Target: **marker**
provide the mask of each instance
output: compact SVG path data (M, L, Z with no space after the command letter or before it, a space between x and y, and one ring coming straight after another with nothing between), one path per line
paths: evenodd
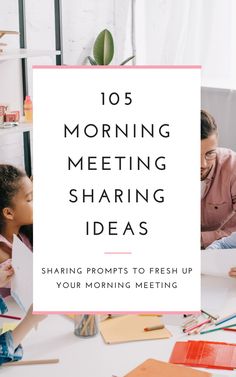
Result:
M184 328L189 326L190 328L190 325L197 324L197 319L195 318L188 320L183 323L182 326Z
M198 334L202 332L200 331L202 331L212 325L210 324L212 323L208 323L206 324L205 324L198 328L189 332L188 335L192 335L193 334L197 335Z
M208 319L194 326L189 328L183 329L183 332L187 332L187 333L195 329L204 325L205 324L212 322L212 319Z
M18 366L25 365L29 365L46 364L50 364L59 363L59 359L44 359L40 360L25 360L14 362L9 362L5 364L2 365L5 367Z
M152 326L144 328L144 330L145 332L150 331L163 329L164 327L163 323L162 325Z
M215 320L219 319L217 318L219 317L216 317L207 312L203 310L201 310L202 313Z
M226 317L222 318L215 322L215 324L216 326L221 324L232 319L236 317L236 313L234 313Z

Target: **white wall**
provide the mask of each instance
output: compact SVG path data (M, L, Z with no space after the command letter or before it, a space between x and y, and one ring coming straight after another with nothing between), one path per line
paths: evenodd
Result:
M212 88L208 88L202 87L202 108L207 111L211 113L214 117L216 121L219 131L219 145L222 147L226 147L230 148L236 152L236 90L232 90Z
M22 110L22 91L21 68L20 60L9 60L7 61L0 61L0 103L6 104L13 110ZM22 134L18 133L5 136L1 135L1 129L0 132L0 163L7 163L16 165L21 168L24 166L23 147L23 141ZM12 0L6 1L0 0L0 30L14 30L19 31L18 10L18 0ZM0 40L8 45L2 49L15 49L19 48L19 35L7 35L0 39Z
M63 57L64 64L76 65L85 64L87 56L91 54L92 46L97 35L103 29L108 28L113 34L115 46L115 56L112 64L118 64L132 54L131 41L131 5L133 0L62 0L61 2ZM28 49L39 50L55 50L55 31L54 0L25 0L26 34L26 43ZM4 62L0 61L0 103L8 103L13 110L20 109L22 114L22 106L23 100L22 95L21 60L9 60ZM22 166L23 162L23 151L22 138L20 134L6 138L0 135L0 162L7 162ZM19 30L18 11L18 0L0 0L0 28L8 30ZM32 65L39 64L55 64L55 56L51 57L40 56L40 57L27 59L28 73L28 92L33 98L32 77ZM19 36L5 36L3 41L9 44L6 48L13 49L19 48Z
M236 0L136 0L136 24L141 26L136 28L137 50L137 64L200 64L203 68L202 75L203 85L210 86L224 85L226 87L236 89Z
M21 86L22 85L21 78L21 66L19 60L13 60L11 61L0 61L0 103L4 103L9 104L13 110L20 108L22 103ZM18 0L12 0L6 1L0 0L0 30L12 30L19 31L18 12ZM7 43L7 47L2 47L4 50L9 49L14 49L19 48L19 35L7 35L0 39L0 42Z
M62 32L63 36L64 63L70 65L86 63L86 57L92 53L92 47L95 39L99 32L106 28L112 32L114 38L115 50L114 64L118 64L123 60L132 54L131 41L131 0L70 0L72 1L62 0L62 18L63 28Z

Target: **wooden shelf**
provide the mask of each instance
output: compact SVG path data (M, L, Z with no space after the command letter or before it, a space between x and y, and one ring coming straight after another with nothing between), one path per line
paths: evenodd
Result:
M3 136L10 135L8 134L20 133L18 132L23 133L28 131L32 131L33 128L31 123L19 123L19 125L11 128L1 129L0 127L0 137Z
M30 58L44 56L51 56L60 55L61 53L60 51L46 50L35 50L23 49L7 50L6 48L6 50L0 53L0 61L16 59Z

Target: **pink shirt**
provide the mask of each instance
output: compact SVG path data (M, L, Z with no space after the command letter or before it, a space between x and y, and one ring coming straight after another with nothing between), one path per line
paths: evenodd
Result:
M216 165L207 178L205 179L206 185L205 191L201 201L201 243L203 248L205 248L214 241L221 238L229 235L234 231L236 231L236 153L228 149L222 148L217 148L217 154Z

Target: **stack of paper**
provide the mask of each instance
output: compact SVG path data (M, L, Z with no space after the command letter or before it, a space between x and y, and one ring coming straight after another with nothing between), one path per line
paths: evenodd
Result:
M15 273L12 279L11 284L11 295L23 311L27 312L29 308L33 301L33 255L31 251L27 247L18 237L14 235L12 255L12 265L14 269Z

